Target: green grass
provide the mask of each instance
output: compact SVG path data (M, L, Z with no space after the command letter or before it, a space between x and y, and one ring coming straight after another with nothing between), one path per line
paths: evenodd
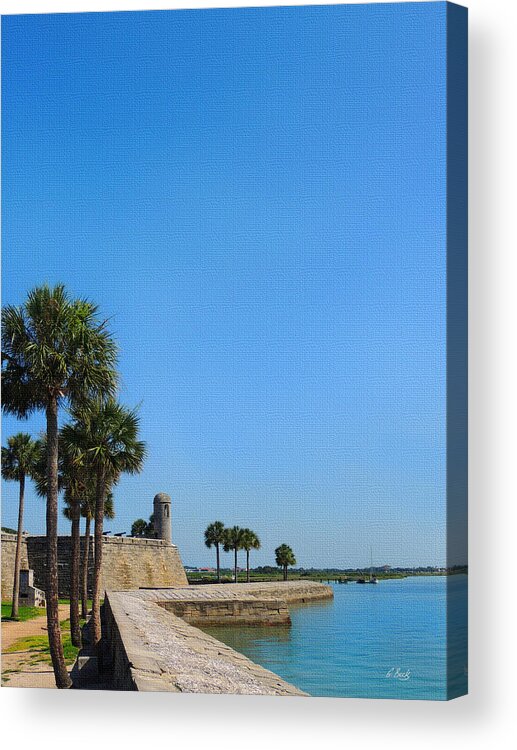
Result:
M3 671L2 670L1 678L2 684L9 682L10 678L11 675L17 673L21 672L21 668L17 668L13 669L7 669Z
M46 614L46 610L44 608L34 607L20 606L18 618L13 618L18 621L26 621ZM1 614L2 620L8 621L12 621L11 614L12 606L11 602L2 602L1 607Z
M46 614L46 608L19 606L19 614L18 618L14 618L14 621L26 621ZM10 601L5 601L1 603L1 619L4 621L13 621L11 615L12 605ZM70 600L68 599L59 599L59 605L70 605ZM88 610L90 610L93 602L89 599L87 604Z
M30 652L30 663L35 663L40 662L51 663L49 643L47 635L38 635L20 638L7 648L4 653ZM66 664L69 665L75 661L79 649L72 644L70 634L70 620L65 620L61 622L63 650Z

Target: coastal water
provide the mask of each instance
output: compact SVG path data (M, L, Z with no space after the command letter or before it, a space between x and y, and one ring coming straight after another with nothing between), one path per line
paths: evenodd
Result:
M464 694L467 684L467 576L414 577L379 581L379 585L333 584L335 599L291 608L292 627L246 628L211 628L206 631L313 696L321 696L443 700L447 698L447 672L449 676L449 697ZM447 627L449 631L449 655L446 646Z

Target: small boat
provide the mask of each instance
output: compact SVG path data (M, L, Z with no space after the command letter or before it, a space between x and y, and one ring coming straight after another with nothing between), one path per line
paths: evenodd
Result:
M365 578L358 578L356 581L357 584L366 584L367 582Z
M372 554L372 550L370 547L370 574L369 578L366 582L366 583L371 584L378 584L378 580L376 576L373 575L373 569Z

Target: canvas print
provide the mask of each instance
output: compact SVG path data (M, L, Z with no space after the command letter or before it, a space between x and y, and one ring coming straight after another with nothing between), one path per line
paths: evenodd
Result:
M2 17L3 283L2 320L2 687L434 700L457 698L467 690L467 10L448 2L16 15Z

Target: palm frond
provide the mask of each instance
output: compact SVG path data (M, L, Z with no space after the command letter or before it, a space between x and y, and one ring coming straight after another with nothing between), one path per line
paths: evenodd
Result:
M2 465L1 472L4 479L8 481L19 481L26 476L32 476L36 466L39 456L39 451L37 441L34 441L30 434L26 433L19 433L8 438L7 442L7 446L3 447L1 451Z
M114 395L117 385L117 364L118 348L106 326L106 322L99 319L97 307L86 300L71 300L62 284L51 287L45 284L30 291L23 306L7 306L3 307L2 348L3 411L24 418L35 410L45 408L51 395L72 403L78 403L105 394Z

